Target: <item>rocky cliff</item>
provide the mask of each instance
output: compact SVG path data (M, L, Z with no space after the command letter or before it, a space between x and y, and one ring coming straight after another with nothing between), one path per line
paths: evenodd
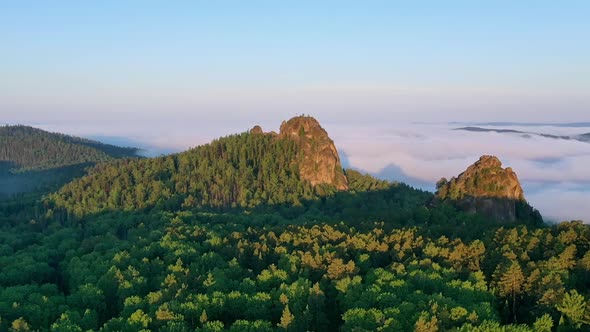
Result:
M496 156L483 156L457 177L453 177L448 181L443 178L437 184L437 191L436 196L438 201L449 201L465 211L482 214L501 221L515 221L517 217L517 209L519 205L526 204L524 193L516 174L510 167L502 169L502 164Z
M343 171L338 153L333 141L315 118L308 116L298 116L282 123L278 134L272 132L267 134L275 136L279 139L289 139L297 142L300 147L300 154L297 161L299 164L300 178L310 183L314 186L322 184L327 184L333 186L339 190L348 190L348 181ZM255 126L250 132L253 134L259 134L263 133L262 128Z

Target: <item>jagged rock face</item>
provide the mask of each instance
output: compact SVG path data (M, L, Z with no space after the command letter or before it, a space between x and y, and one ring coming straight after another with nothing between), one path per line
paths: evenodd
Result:
M525 202L524 192L514 171L510 168L502 168L502 164L498 158L494 156L482 156L479 160L469 167L457 177L447 181L443 178L437 185L437 199L443 201L449 201L453 202L460 208L469 212L483 214L498 220L505 221L516 221L516 206L518 202Z
M282 123L278 137L281 138L294 140L300 145L302 153L299 161L300 177L304 180L308 181L314 186L321 184L328 184L333 186L339 190L348 190L348 182L346 177L343 173L339 155L333 141L329 137L326 131L322 128L317 120L312 117L304 116L299 116Z

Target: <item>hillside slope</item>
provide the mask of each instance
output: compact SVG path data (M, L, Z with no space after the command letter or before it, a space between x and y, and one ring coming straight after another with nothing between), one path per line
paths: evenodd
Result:
M0 162L10 165L12 172L20 172L32 170L45 170L80 164L101 162L116 158L136 156L137 148L123 148L81 138L56 133L52 133L31 127L18 125L19 126L6 126L0 127Z
M118 162L110 165L99 165L88 176L68 184L49 198L58 207L65 208L79 215L107 210L130 210L162 204L177 207L253 207L262 204L271 205L287 203L297 205L303 201L327 193L349 188L336 149L325 131L316 120L310 117L296 117L283 124L280 134L264 134L261 129L221 138L210 143L179 154L150 159Z
M31 127L18 125L19 126L0 126L0 200L19 193L41 193L53 190L75 178L84 175L86 168L100 162L106 162L125 157L135 157L138 150L134 148L123 148L94 141L62 134L52 133Z

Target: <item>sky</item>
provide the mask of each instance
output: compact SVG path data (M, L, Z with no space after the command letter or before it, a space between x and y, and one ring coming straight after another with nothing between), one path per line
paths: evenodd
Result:
M590 183L588 151L584 143L551 141L502 135L457 133L446 123L502 121L549 123L590 121L590 1L503 0L493 1L169 1L18 1L0 3L0 123L26 124L57 131L145 148L151 154L180 151L226 134L243 131L257 124L276 131L281 121L302 113L314 115L325 126L354 167L387 177L400 176L418 186L428 187L437 177L455 175L481 154L494 152L521 169L519 174L536 200L558 218L569 218L575 211L570 206L589 197L579 184ZM547 154L556 161L550 164L535 161ZM533 129L554 132L555 127ZM578 211L590 219L590 211ZM579 178L564 175L573 171Z
M590 46L588 42L590 2L584 1L303 1L60 1L44 2L23 0L2 3L0 13L0 109L5 122L45 122L98 123L143 121L154 125L162 120L236 122L257 118L282 119L294 113L306 112L328 118L356 121L380 118L390 121L411 120L515 120L576 121L585 119L590 105Z

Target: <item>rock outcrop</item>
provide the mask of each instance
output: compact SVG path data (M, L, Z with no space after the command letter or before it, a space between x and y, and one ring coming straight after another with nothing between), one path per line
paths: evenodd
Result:
M304 180L308 181L314 186L321 184L328 184L333 186L339 190L348 190L348 182L346 177L343 172L338 152L333 142L326 132L315 118L308 116L299 116L282 123L278 137L294 140L300 145L302 154L299 161L300 177Z
M264 133L262 129L259 125L257 125L253 127L250 131L251 134L262 134Z
M483 156L457 177L450 180L442 179L437 183L437 191L436 196L438 201L450 201L463 210L473 213L479 213L500 221L511 222L517 220L517 209L519 205L527 205L522 188L516 174L510 167L502 169L502 164L496 156Z
M348 190L348 181L343 171L338 153L334 143L315 118L308 116L298 116L282 123L278 134L273 132L265 133L280 139L287 139L295 141L300 146L300 151L297 162L299 167L301 179L309 182L313 186L324 184L330 185L339 190ZM263 133L261 126L255 126L250 131L251 134L259 134Z

